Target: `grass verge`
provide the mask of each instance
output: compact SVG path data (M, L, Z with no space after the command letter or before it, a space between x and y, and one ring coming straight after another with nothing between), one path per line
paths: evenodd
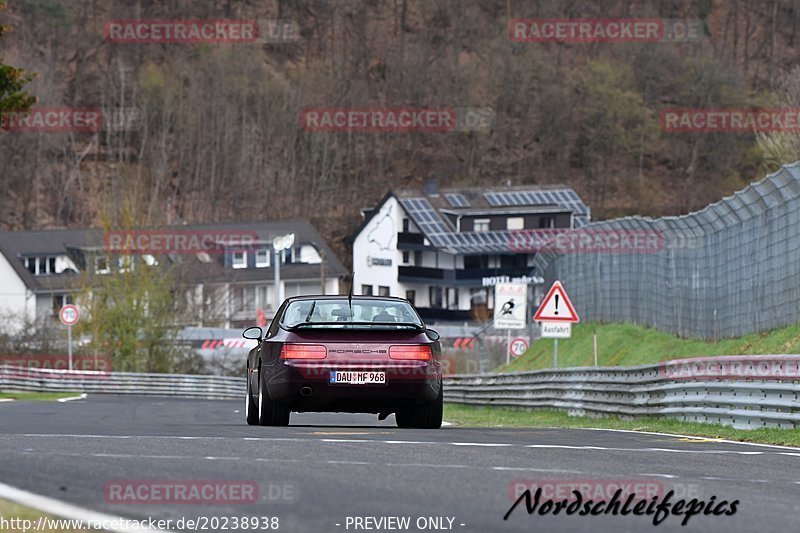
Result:
M57 525L67 525L68 521L60 523L51 521L56 519L40 511L11 502L7 500L0 499L0 517L3 517L8 522L9 528L5 528L0 525L0 533L19 533L25 531L36 531L44 533L68 533L88 531L71 528L57 528L52 526ZM50 523L42 522L42 529L35 529L41 517L50 518Z
M61 398L78 396L81 393L75 392L4 392L0 391L0 399L28 400L47 401L54 401Z
M793 429L762 428L751 430L740 430L721 425L684 422L679 420L645 417L630 421L614 417L594 418L569 416L564 412L553 410L520 410L497 407L468 406L456 404L445 404L444 415L445 420L460 425L475 427L494 427L539 428L549 427L580 428L584 427L646 431L722 439L737 441L779 445L800 446L800 431Z
M712 342L681 338L646 327L629 324L582 323L573 325L572 338L559 340L559 367L593 366L593 335L597 333L598 345L598 366L637 365L655 363L666 360L700 356L737 355L784 354L800 353L800 324L776 330ZM553 339L539 339L519 358L501 367L500 371L519 371L551 368L553 361Z

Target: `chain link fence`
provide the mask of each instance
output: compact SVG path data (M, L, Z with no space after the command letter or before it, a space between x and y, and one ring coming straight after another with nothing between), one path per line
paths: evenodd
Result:
M549 283L558 278L563 282L583 320L640 324L682 336L713 340L773 329L800 321L800 165L799 161L700 211L683 216L662 218L630 217L595 223L577 231L592 239L602 234L655 236L655 246L629 249L609 247L567 247L549 246L536 256L537 267Z

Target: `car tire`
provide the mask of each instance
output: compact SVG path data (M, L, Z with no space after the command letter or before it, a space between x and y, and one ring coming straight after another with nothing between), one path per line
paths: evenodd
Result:
M259 418L256 401L253 398L250 383L251 379L249 367L246 372L246 412L245 410L247 425L259 425Z
M263 426L288 426L290 421L290 410L285 406L271 400L268 394L266 384L266 377L259 369L259 387L257 407L257 411L259 415L259 424Z
M403 428L438 429L441 427L443 415L443 388L440 384L440 391L438 397L434 402L417 407L400 410L395 413L396 422L398 427Z

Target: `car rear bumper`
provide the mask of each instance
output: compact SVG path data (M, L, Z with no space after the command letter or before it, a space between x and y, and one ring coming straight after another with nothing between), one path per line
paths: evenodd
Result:
M329 364L281 361L266 370L268 378L267 387L271 400L289 405L294 411L335 411L376 413L408 406L429 403L437 400L441 387L441 366L439 362L392 362L385 365ZM330 383L330 372L365 370L371 372L381 371L386 373L386 384L355 385Z

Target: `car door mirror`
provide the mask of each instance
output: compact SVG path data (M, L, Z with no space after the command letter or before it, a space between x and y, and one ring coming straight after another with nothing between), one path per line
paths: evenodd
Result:
M255 326L247 328L243 331L242 335L245 339L256 340L260 341L263 335L263 331L261 327Z
M440 336L438 332L434 330L430 329L426 329L426 333L430 340L434 341L438 341L440 338Z

